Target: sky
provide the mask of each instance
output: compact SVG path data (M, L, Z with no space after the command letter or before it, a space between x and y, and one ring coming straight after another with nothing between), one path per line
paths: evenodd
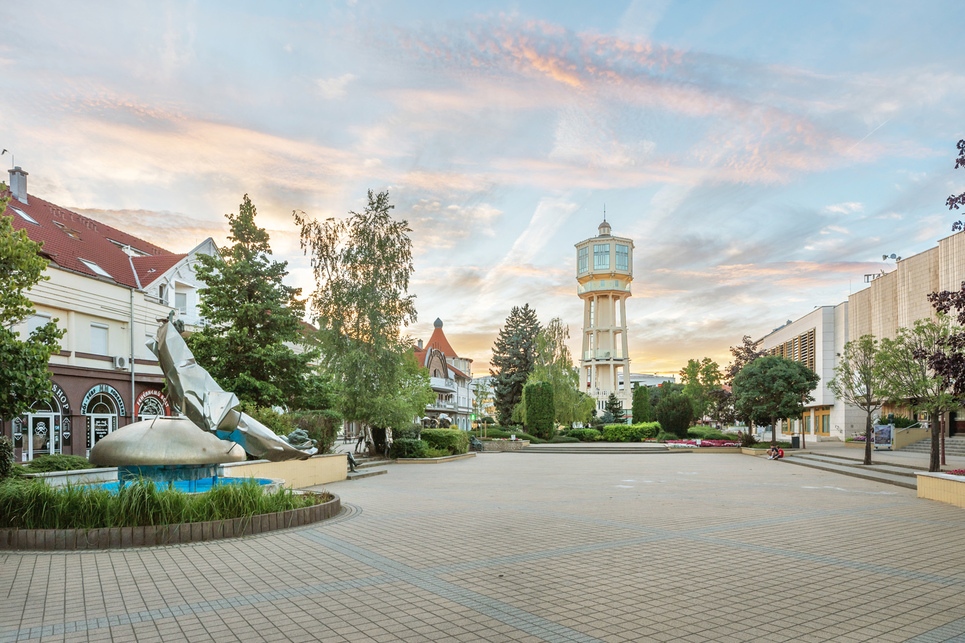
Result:
M965 191L965 171L954 171L955 143L965 136L965 70L953 27L961 22L961 2L668 0L609 2L408 2L373 0L318 2L37 1L7 5L0 26L0 144L29 175L28 192L183 253L208 237L226 244L227 220L247 192L258 209L257 223L269 230L274 257L289 262L289 281L309 293L315 287L291 216L294 209L322 219L364 208L367 190L388 190L395 215L410 222L415 268L411 285L420 319L405 331L427 340L438 317L455 351L474 360L474 374L485 374L496 334L513 306L534 306L542 323L559 316L569 327L573 352L579 353L583 304L576 294L576 242L596 235L604 210L614 234L635 240L633 293L626 306L632 372L676 373L690 358L712 357L723 366L745 333L756 339L821 305L837 304L864 286L863 275L895 269L882 255L912 256L950 234L954 215L943 206L948 195Z

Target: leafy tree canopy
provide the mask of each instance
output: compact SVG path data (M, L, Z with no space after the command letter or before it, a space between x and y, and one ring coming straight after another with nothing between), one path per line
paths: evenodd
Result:
M939 315L937 319L927 319L917 320L912 328L899 328L895 338L886 338L881 341L879 356L883 376L882 385L882 395L890 402L896 404L907 404L914 409L927 412L931 419L931 449L929 471L940 471L940 419L944 413L958 405L952 392L949 380L931 366L931 359L937 353L944 353L946 343L952 334L951 322L946 315Z
M320 222L299 211L292 213L300 230L301 247L310 256L316 288L310 297L311 312L318 324L322 361L340 390L339 409L346 419L382 429L407 427L435 397L426 372L412 359L410 339L401 335L402 326L416 320L414 296L407 293L413 267L411 241L407 221L392 219L388 192L373 193L370 189L366 207L361 213L352 211L344 221L332 218Z
M14 231L11 218L5 215L8 197L0 198L0 419L10 419L28 410L35 402L49 400L51 393L48 365L50 354L60 350L59 341L66 331L57 329L56 319L35 329L25 339L12 329L34 313L33 305L26 293L36 284L49 278L42 274L48 262L39 255L41 244L31 241L24 230ZM6 190L6 185L0 183L0 193Z
M566 344L569 337L568 328L560 318L552 318L546 326L541 328L536 338L536 356L534 365L527 382L547 382L552 386L556 424L571 425L577 422L589 421L590 413L584 401L585 395L578 388L579 369L574 366L572 356Z
M739 416L752 419L756 423L769 422L774 428L778 419L799 417L803 412L804 405L813 399L811 393L819 381L818 375L802 364L777 356L765 356L757 359L746 365L735 377L733 386L734 404ZM772 431L772 443L776 443L776 431Z
M290 345L302 343L301 323L305 310L304 301L298 299L301 290L285 285L282 280L288 275L287 262L272 261L268 232L255 224L257 210L246 194L237 213L226 214L230 229L229 239L233 244L221 250L220 256L199 255L198 277L206 284L200 291L200 311L208 324L189 338L188 343L198 362L203 365L222 387L235 393L242 400L263 407L296 405L305 390L305 379L310 370L309 362L318 355L311 349L297 354Z
M886 396L884 371L878 343L874 335L864 335L856 340L852 340L845 345L844 351L835 368L835 376L828 386L834 394L849 404L861 408L866 413L865 450L865 465L871 464L872 414L879 409Z
M690 359L688 363L680 372L681 378L684 385L683 393L692 399L695 417L699 419L706 415L710 407L709 393L720 387L723 376L717 363L706 356L703 360Z
M733 361L728 365L724 371L724 381L728 384L733 384L734 379L739 372L748 364L760 357L763 357L766 353L762 350L758 350L759 342L754 342L749 335L744 335L740 345L731 347L730 351L733 357Z

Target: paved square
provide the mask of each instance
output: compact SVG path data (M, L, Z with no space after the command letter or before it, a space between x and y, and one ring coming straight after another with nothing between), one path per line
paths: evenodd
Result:
M917 498L912 490L737 454L666 453L621 455L497 453L445 464L392 466L388 475L329 485L347 508L338 518L298 530L213 543L110 552L49 554L11 553L0 555L0 640L104 641L575 641L965 641L965 510Z

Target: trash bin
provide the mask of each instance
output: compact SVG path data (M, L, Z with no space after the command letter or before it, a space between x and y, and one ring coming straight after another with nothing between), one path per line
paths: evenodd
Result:
M800 447L800 436L795 435L791 437L791 448L794 449L799 449Z

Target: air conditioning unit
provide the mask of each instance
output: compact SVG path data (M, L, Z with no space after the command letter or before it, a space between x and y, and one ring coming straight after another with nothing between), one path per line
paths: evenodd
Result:
M113 365L115 369L123 370L127 370L130 365L130 359L126 356L113 356Z

